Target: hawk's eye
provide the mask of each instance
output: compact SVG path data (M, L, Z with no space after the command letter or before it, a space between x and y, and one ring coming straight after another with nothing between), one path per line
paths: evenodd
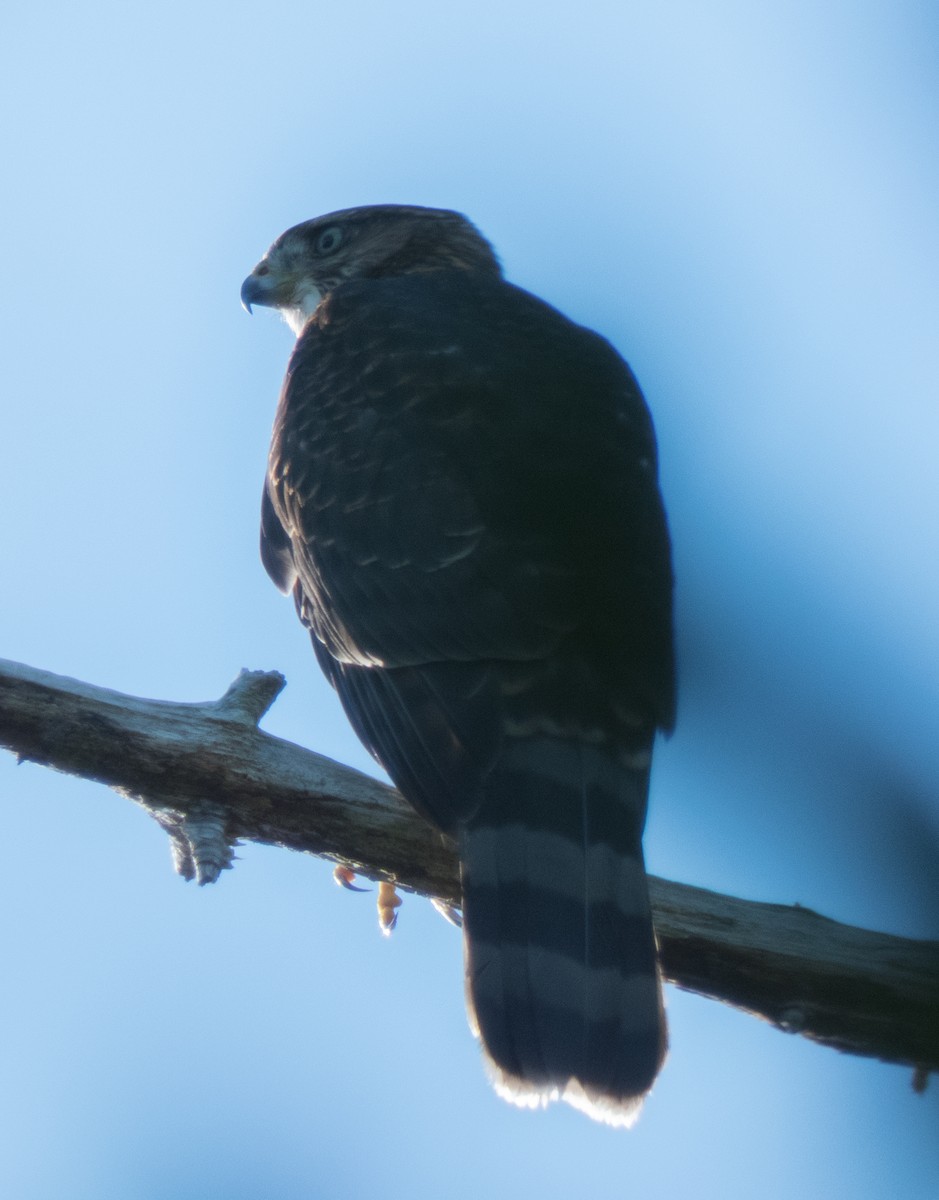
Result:
M318 254L326 255L331 253L337 249L342 241L342 229L338 226L331 226L320 233L317 238L315 244L315 249Z

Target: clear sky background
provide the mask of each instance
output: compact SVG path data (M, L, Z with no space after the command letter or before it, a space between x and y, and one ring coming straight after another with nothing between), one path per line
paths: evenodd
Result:
M604 3L191 3L58 3L4 7L3 133L0 496L0 655L138 695L188 701L217 698L242 666L281 669L290 681L264 727L362 769L376 770L349 730L291 609L265 578L256 552L258 503L276 394L293 338L270 312L249 319L237 304L240 282L275 235L298 221L356 203L411 202L465 210L499 248L509 277L607 335L631 361L656 416L678 576L681 694L678 732L658 749L646 854L656 873L750 898L807 905L842 920L913 936L939 937L939 597L937 339L939 328L939 17L929 0ZM939 1187L939 1086L915 1097L908 1070L837 1055L716 1004L669 989L672 1054L637 1127L626 1134L595 1126L569 1108L521 1114L492 1095L464 1020L459 937L420 900L407 900L393 940L379 938L371 899L339 892L323 862L249 845L217 887L197 889L172 875L166 838L142 812L102 787L0 759L0 1195L16 1200L298 1200L311 1197L616 1197L934 1199Z

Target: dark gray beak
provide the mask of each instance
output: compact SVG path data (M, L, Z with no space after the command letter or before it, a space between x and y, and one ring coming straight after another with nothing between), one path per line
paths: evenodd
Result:
M262 281L259 277L252 273L245 280L241 288L240 296L242 305L248 314L252 314L252 304L263 305L270 302L266 298L267 293Z

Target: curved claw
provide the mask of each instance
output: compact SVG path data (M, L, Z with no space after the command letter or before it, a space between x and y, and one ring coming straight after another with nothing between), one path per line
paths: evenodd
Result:
M397 909L402 905L402 899L397 895L394 884L380 881L377 902L380 929L383 935L390 936L397 923Z
M431 902L436 911L449 923L461 930L463 923L462 915L459 909L441 900L434 898Z
M340 865L334 868L333 875L334 881L340 886L349 891L360 893L369 891L372 889L356 886L353 881L357 878L355 873L351 868Z

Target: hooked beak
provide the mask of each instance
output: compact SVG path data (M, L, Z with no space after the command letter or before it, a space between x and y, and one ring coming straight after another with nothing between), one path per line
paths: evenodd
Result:
M265 284L265 279L252 272L245 280L241 288L240 297L242 305L248 314L252 315L252 304L262 305L271 305L270 289Z

